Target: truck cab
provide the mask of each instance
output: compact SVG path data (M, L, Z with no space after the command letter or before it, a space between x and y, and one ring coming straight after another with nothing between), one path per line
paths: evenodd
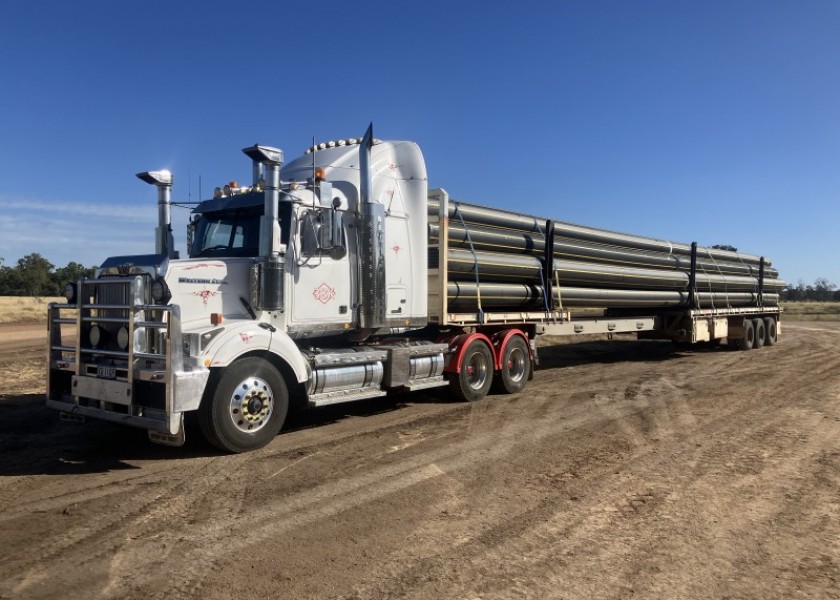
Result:
M427 179L422 155L415 143L374 141L370 129L366 137L331 141L311 147L300 157L284 166L282 150L258 145L243 150L252 159L253 181L245 187L231 181L193 209L188 228L187 258L178 258L173 248L168 203L173 178L165 172L145 172L137 176L158 188L160 215L154 255L113 257L104 262L94 278L74 284L66 305L52 305L48 405L61 411L66 419L95 417L147 428L154 442L183 444L183 414L197 409L203 434L215 445L230 451L245 451L268 443L280 428L290 405L316 406L381 395L389 389L445 384L442 373L444 345L398 337L426 325ZM61 325L77 325L76 344L62 345ZM388 360L399 355L397 371Z

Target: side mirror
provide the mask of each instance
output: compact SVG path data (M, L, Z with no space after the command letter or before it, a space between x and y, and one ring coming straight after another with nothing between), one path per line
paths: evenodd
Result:
M342 225L343 213L338 212L334 207L311 210L305 214L302 227L302 250L304 255L311 256L317 254L325 254L337 261L347 254Z
M343 214L337 210L341 207L341 199L337 197L332 199L331 230L331 238L330 257L335 260L339 260L345 256L347 252L346 245L344 242L342 223L343 219Z

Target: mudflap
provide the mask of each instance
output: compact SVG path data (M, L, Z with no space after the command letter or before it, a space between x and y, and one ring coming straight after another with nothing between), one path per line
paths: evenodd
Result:
M175 447L183 446L185 442L185 431L183 414L180 414L179 425L177 428L177 433L173 434L154 430L146 430L150 441L157 444Z
M62 411L59 414L59 420L67 422L84 423L86 420L84 416L68 412Z
M169 434L152 430L147 430L148 436L150 441L157 444L175 447L183 446L185 442L185 432L183 426L178 434Z

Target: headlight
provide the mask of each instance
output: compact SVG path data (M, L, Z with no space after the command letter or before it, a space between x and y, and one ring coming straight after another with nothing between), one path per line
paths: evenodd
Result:
M68 283L64 289L64 296L68 304L74 304L76 299L76 284L72 283Z
M152 297L157 303L163 298L164 292L163 284L160 280L156 280L152 283L151 290Z
M121 350L126 350L128 346L129 340L129 333L126 327L121 327L117 333L117 344Z
M165 282L162 278L155 279L151 286L151 295L153 300L157 303L165 303L169 297L169 292Z
M97 347L101 341L102 335L101 328L95 324L90 327L89 333L89 340L91 347Z

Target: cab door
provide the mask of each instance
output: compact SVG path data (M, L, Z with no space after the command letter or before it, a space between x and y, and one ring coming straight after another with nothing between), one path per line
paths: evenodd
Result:
M290 333L315 336L343 332L352 326L353 313L352 300L353 296L351 269L343 213L334 209L325 207L306 208L300 207L296 227L295 243L292 253L292 276Z

